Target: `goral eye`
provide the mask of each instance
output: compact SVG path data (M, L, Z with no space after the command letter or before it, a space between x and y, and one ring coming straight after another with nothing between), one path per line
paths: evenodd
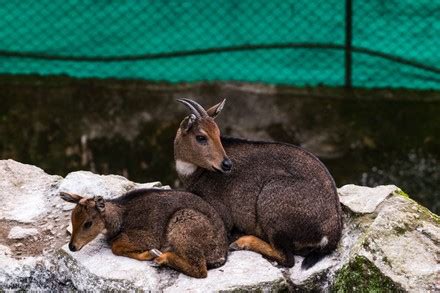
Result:
M202 143L206 143L207 141L207 137L203 135L197 135L196 138L197 142Z
M90 228L92 224L92 222L90 221L88 221L84 223L83 227L86 229Z

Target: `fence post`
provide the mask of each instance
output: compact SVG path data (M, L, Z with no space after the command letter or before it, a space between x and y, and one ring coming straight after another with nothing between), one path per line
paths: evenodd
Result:
M352 0L346 0L345 3L345 88L352 88Z

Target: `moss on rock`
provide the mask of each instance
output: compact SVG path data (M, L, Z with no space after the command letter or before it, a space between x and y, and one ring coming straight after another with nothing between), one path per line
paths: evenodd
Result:
M377 267L366 258L362 256L357 256L341 269L336 276L335 280L332 287L332 292L401 292L404 291L398 287L389 277L383 275Z
M411 202L416 204L417 208L416 209L418 213L422 216L422 218L428 221L432 220L435 224L440 224L440 216L434 213L427 208L422 205L421 205L410 197L409 195L399 188L394 192L394 194L402 196L402 197Z
M431 220L438 225L440 225L440 216L436 214L435 214L425 207L420 205L418 207L418 211L421 215L423 217L427 220Z
M410 196L405 192L401 189L400 188L396 190L395 193L406 198L410 198Z

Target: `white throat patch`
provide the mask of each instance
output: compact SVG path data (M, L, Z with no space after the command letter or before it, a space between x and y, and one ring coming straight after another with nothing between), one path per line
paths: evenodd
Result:
M184 176L188 176L195 172L197 168L197 166L191 163L185 162L180 160L176 160L176 169L179 174L180 175Z

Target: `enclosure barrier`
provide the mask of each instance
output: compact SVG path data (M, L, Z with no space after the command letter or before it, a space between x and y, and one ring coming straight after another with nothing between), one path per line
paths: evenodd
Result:
M440 1L424 0L344 0L328 0L264 1L260 0L186 1L70 0L0 1L0 74L68 75L74 77L115 78L175 82L214 81L241 81L283 84L298 86L315 86L319 85L376 88L389 88L440 89Z

